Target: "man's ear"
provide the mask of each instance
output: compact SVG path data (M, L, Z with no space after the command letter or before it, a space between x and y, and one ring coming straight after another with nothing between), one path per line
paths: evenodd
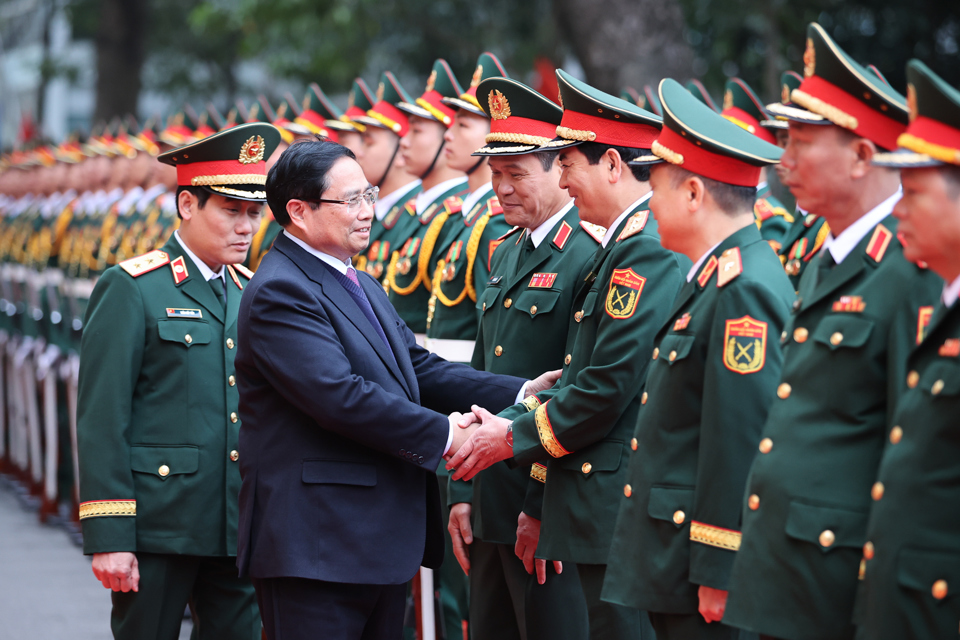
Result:
M856 155L856 159L852 168L851 177L856 178L862 178L871 168L872 159L878 151L878 149L872 140L860 137L858 137L851 141L852 149Z
M611 184L615 184L619 182L624 169L624 164L618 152L613 149L608 149L601 158L600 162L608 172L608 179Z
M199 208L199 202L196 196L189 191L185 190L179 193L178 198L178 207L181 217L185 221L189 221L194 215Z
M692 214L700 211L703 206L705 200L708 196L705 185L700 177L690 174L684 181L681 187L684 194L684 199L688 212Z
M306 211L310 207L306 202L296 199L290 199L286 205L286 210L292 224L299 229L306 231L305 217Z

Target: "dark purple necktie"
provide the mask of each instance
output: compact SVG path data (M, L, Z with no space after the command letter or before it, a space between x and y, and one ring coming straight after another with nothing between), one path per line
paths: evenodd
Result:
M359 282L355 269L351 266L347 270L345 279L338 271L335 274L341 282L344 287L353 298L360 309L378 334L386 346L388 351L393 355L392 349L389 343L381 324L377 318L369 301L362 287Z

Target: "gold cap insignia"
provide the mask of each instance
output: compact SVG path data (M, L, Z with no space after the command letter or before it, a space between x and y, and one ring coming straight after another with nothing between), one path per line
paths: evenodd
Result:
M243 145L240 151L239 162L243 164L251 164L263 161L265 148L265 143L263 137L258 135L249 138Z
M355 105L355 94L352 90L348 95L348 101L347 105L348 109L353 108Z
M784 105L790 103L790 88L788 84L783 84L782 88L781 97L781 101Z
M909 116L909 121L913 122L916 118L918 114L916 90L914 84L908 84L907 89L907 104Z
M437 74L436 70L433 70L428 78L426 87L425 92L429 92L434 90L435 83L437 78Z
M562 99L562 92L558 91L558 95L557 97L559 105L562 109L565 109Z
M311 99L310 101L310 96L309 94L303 98L302 109L305 110L309 110Z
M482 65L478 65L476 68L474 73L472 77L470 85L472 88L478 86L482 78L483 70Z
M732 107L734 102L732 91L727 90L724 95L723 106L723 110L726 110Z
M377 89L376 94L376 99L378 103L383 100L385 90L385 86L383 82L380 82Z
M497 120L507 119L511 116L511 112L508 100L499 90L492 90L488 96L488 102L491 118Z
M276 115L277 119L283 119L285 115L287 107L286 102L282 102L278 107L276 111Z
M815 73L815 50L812 38L807 38L805 51L803 56L804 68L804 77L812 77Z

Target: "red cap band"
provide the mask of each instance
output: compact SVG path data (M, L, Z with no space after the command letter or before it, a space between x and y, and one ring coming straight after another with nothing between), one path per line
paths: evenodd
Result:
M915 120L909 125L905 132L926 142L931 143L954 150L960 150L960 130L928 117L922 116L917 116Z
M888 150L897 149L897 138L907 127L894 119L882 114L842 89L818 76L812 76L804 79L797 91L804 93L824 103L828 111L832 108L856 119L856 121L844 123L835 118L836 114L820 113L815 105L805 104L806 100L794 98L795 102L807 109L825 117L833 123L848 129L861 136L869 139Z
M743 128L750 133L767 142L776 145L777 141L774 135L764 127L760 126L760 122L753 116L749 113L737 107L733 106L722 111L721 115L725 118Z
M560 127L582 131L592 132L596 136L593 141L614 146L634 148L649 149L660 133L660 129L654 126L629 122L620 122L565 109Z
M726 155L715 153L690 141L670 128L665 127L656 142L682 156L681 166L692 173L727 184L749 187L756 187L760 181L761 167L752 165Z
M446 121L441 117L437 119L448 128L452 126L456 111L441 101L443 97L437 90L432 90L424 93L416 102L422 101L426 103L436 111L446 116ZM428 109L433 117L437 117L438 114ZM421 108L425 108L423 104L420 104Z
M214 185L239 184L265 184L266 168L265 162L260 162L244 164L236 160L221 160L219 161L197 162L188 164L176 165L178 186L197 186L193 181L194 179L219 177L224 178L238 176L263 176L263 180L251 179L247 180L239 179L232 181L226 179L209 182Z
M491 120L491 133L508 133L537 136L550 140L556 137L556 125L554 124L533 119L516 116L511 116L507 119Z
M355 106L350 106L344 114L347 118L352 120L357 117L365 115L367 113L359 107Z

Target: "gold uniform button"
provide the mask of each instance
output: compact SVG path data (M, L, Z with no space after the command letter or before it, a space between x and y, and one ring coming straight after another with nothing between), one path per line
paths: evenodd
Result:
M230 375L228 378L228 385L232 387L236 385L236 379L234 375Z
M677 353L674 349L674 351L671 351L668 357L668 359L671 363L675 361L677 357Z
M897 444L901 441L903 434L903 430L900 426L896 426L892 428L889 437L891 444Z
M916 387L919 381L919 373L915 370L909 372L907 378L907 386L912 389Z
M748 507L752 510L756 511L759 508L760 500L759 496L756 494L751 494L748 499Z
M158 474L163 477L166 477L170 472L170 468L166 465L161 465L158 470Z
M233 349L235 345L234 340L231 338L227 338L226 343L226 347L227 345L228 349Z
M878 481L872 487L871 492L871 496L874 501L878 501L883 497L885 489L883 483Z
M506 298L504 301L504 307L509 309L512 305L512 301L513 302L511 298Z
M632 494L632 488L630 484L626 484L624 487L624 495L629 498Z
M485 311L486 309L486 305L485 301L482 305L482 311Z
M942 379L938 379L933 385L930 392L934 395L939 395L942 391L944 387L944 382Z
M782 399L786 399L790 396L792 389L791 385L784 382L779 385L777 389L777 393L778 397Z
M567 354L564 359L564 363L565 365L569 365L570 364L572 360L572 356L571 354Z
M656 360L658 358L659 354L659 347L655 347L653 351L652 358L654 360Z
M184 340L187 344L191 344L193 340L191 335L190 334L186 334L184 338Z
M238 414L235 412L231 412L230 416L229 416L232 423L236 423L238 420Z
M638 441L636 438L632 438L631 441L631 450L636 451L638 447Z
M231 461L237 462L239 458L239 454L237 450L232 450L229 455Z
M587 462L584 462L581 468L584 474L588 474L592 471L592 467L591 463Z
M819 537L819 542L825 549L833 545L835 541L835 536L834 532L828 529L822 532Z
M580 311L575 312L574 317L575 321L579 323L580 322L581 322L584 315L584 313L581 309Z
M938 600L943 600L948 594L948 583L944 579L939 579L934 583L932 587L931 592L934 598Z
M773 440L769 438L765 438L760 441L759 447L759 451L764 454L768 453L772 450L773 444Z
M804 343L808 338L809 334L809 330L803 327L799 327L794 330L793 335L795 341L799 343Z
M673 515L673 521L678 525L682 524L685 520L685 513L681 510L677 510Z
M873 559L875 552L874 544L869 541L864 544L863 549L863 557L867 560Z
M830 338L830 343L834 346L838 346L843 340L843 334L839 332L834 332Z
M536 305L532 305L530 309L530 313L531 315L535 315L536 314L538 309Z
M641 404L644 405L647 403L648 397L648 393L644 391L641 397Z
M498 345L495 348L494 352L497 357L501 356L503 352L502 346Z

